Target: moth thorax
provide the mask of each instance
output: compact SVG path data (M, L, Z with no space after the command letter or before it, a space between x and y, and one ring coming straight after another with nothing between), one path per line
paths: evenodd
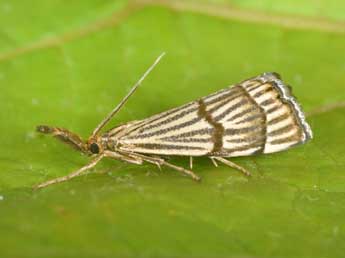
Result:
M112 138L103 138L103 145L105 149L113 151L117 149L116 148L118 144L117 140L116 140Z

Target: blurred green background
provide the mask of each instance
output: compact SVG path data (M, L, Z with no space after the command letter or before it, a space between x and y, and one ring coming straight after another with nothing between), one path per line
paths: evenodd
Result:
M0 0L0 257L7 257L343 257L345 252L345 39L345 1L307 1L237 0L183 1L114 1L100 0L86 1ZM140 119L205 95L266 71L277 71L289 83L307 113L315 138L306 145L282 153L231 159L252 172L254 178L247 180L239 173L225 166L214 168L207 158L195 159L194 169L204 180L199 185L168 168L161 171L152 165L136 166L110 160L103 161L88 175L38 191L30 190L34 184L69 173L87 163L89 159L53 139L36 135L34 128L41 123L69 128L86 138L102 118L113 108L159 54L164 50L167 54L162 61L111 124ZM188 158L173 158L172 163L188 166Z

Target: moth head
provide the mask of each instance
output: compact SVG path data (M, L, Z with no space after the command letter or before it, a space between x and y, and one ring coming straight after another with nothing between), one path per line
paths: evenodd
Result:
M93 154L98 154L103 152L103 145L101 140L102 139L96 136L91 138L87 141L87 147L90 154L95 155Z
M88 147L82 139L77 135L66 129L62 128L46 126L47 125L41 125L37 126L36 131L45 134L49 134L53 136L57 139L67 144L76 150L80 151L87 154L90 154L87 147Z

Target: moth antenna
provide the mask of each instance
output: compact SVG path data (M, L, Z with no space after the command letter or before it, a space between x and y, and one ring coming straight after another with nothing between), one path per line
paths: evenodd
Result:
M124 105L128 100L130 96L134 93L141 84L142 82L146 77L153 69L159 62L161 58L165 55L165 52L162 53L162 54L158 56L158 57L154 62L147 70L142 76L131 89L128 93L122 100L108 115L94 130L90 138L92 138L99 133L99 132L111 119Z

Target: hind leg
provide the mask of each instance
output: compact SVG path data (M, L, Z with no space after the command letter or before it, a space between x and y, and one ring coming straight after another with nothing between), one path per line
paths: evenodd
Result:
M215 166L217 166L217 163L215 163L216 160L235 169L239 171L247 177L251 177L251 173L242 167L224 158L215 156L217 157L210 157L213 162L214 162Z

